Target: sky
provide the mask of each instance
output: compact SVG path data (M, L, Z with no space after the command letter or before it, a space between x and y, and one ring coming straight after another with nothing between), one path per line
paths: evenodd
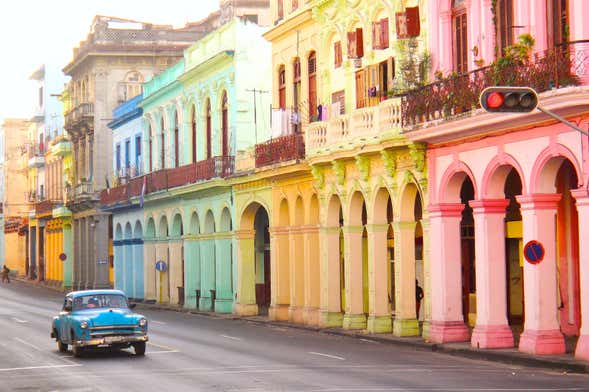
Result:
M35 100L34 84L28 77L43 64L52 64L61 68L71 61L74 47L86 38L95 15L113 16L158 24L169 24L179 28L189 21L197 21L219 8L219 0L36 0L17 0L0 2L0 122L4 118L30 118Z

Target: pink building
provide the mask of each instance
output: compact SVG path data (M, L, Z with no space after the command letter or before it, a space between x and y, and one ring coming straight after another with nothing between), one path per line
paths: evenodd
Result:
M508 84L532 86L539 92L539 106L555 113L584 129L589 129L589 23L589 2L585 0L433 0L429 2L429 41L434 71L455 74L408 95L403 104L409 128L406 134L412 141L427 143L431 271L431 319L429 340L436 342L470 341L474 347L497 348L518 346L520 351L536 354L565 353L565 341L574 344L576 358L589 360L589 145L587 137L539 111L522 114L491 114L476 108L478 95L484 86ZM531 240L539 241L544 249L544 258L537 265L527 262L522 247ZM497 56L511 54L509 61L494 62ZM533 36L534 42L518 41L522 35ZM517 56L509 46L521 42Z

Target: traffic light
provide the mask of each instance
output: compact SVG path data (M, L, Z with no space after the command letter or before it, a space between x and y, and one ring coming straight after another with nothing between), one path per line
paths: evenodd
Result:
M538 106L538 96L534 89L527 87L496 86L484 89L480 96L480 103L482 108L489 112L505 112L520 113L533 111Z

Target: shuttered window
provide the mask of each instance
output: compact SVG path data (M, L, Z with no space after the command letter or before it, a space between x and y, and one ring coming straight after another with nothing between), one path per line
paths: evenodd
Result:
M468 68L468 55L467 32L467 16L465 8L453 13L452 21L453 33L453 55L454 69L458 74L467 72Z
M341 41L338 41L334 43L334 67L337 68L341 67L342 63L342 54Z
M373 49L385 49L389 47L389 35L388 22L388 18L385 18L378 21L372 23Z
M355 31L348 32L347 36L348 40L348 57L354 59L363 57L363 35L362 28L356 28Z

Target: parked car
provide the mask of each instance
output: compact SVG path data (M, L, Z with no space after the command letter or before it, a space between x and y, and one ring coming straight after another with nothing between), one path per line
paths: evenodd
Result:
M124 292L117 290L86 290L70 292L66 294L61 312L53 318L51 329L51 337L56 339L59 352L66 352L71 344L74 356L79 357L86 348L95 347L134 348L135 354L141 356L145 354L146 344L148 337L147 331L148 327L147 319L142 315L134 313L131 309L135 307L135 303L130 305Z

